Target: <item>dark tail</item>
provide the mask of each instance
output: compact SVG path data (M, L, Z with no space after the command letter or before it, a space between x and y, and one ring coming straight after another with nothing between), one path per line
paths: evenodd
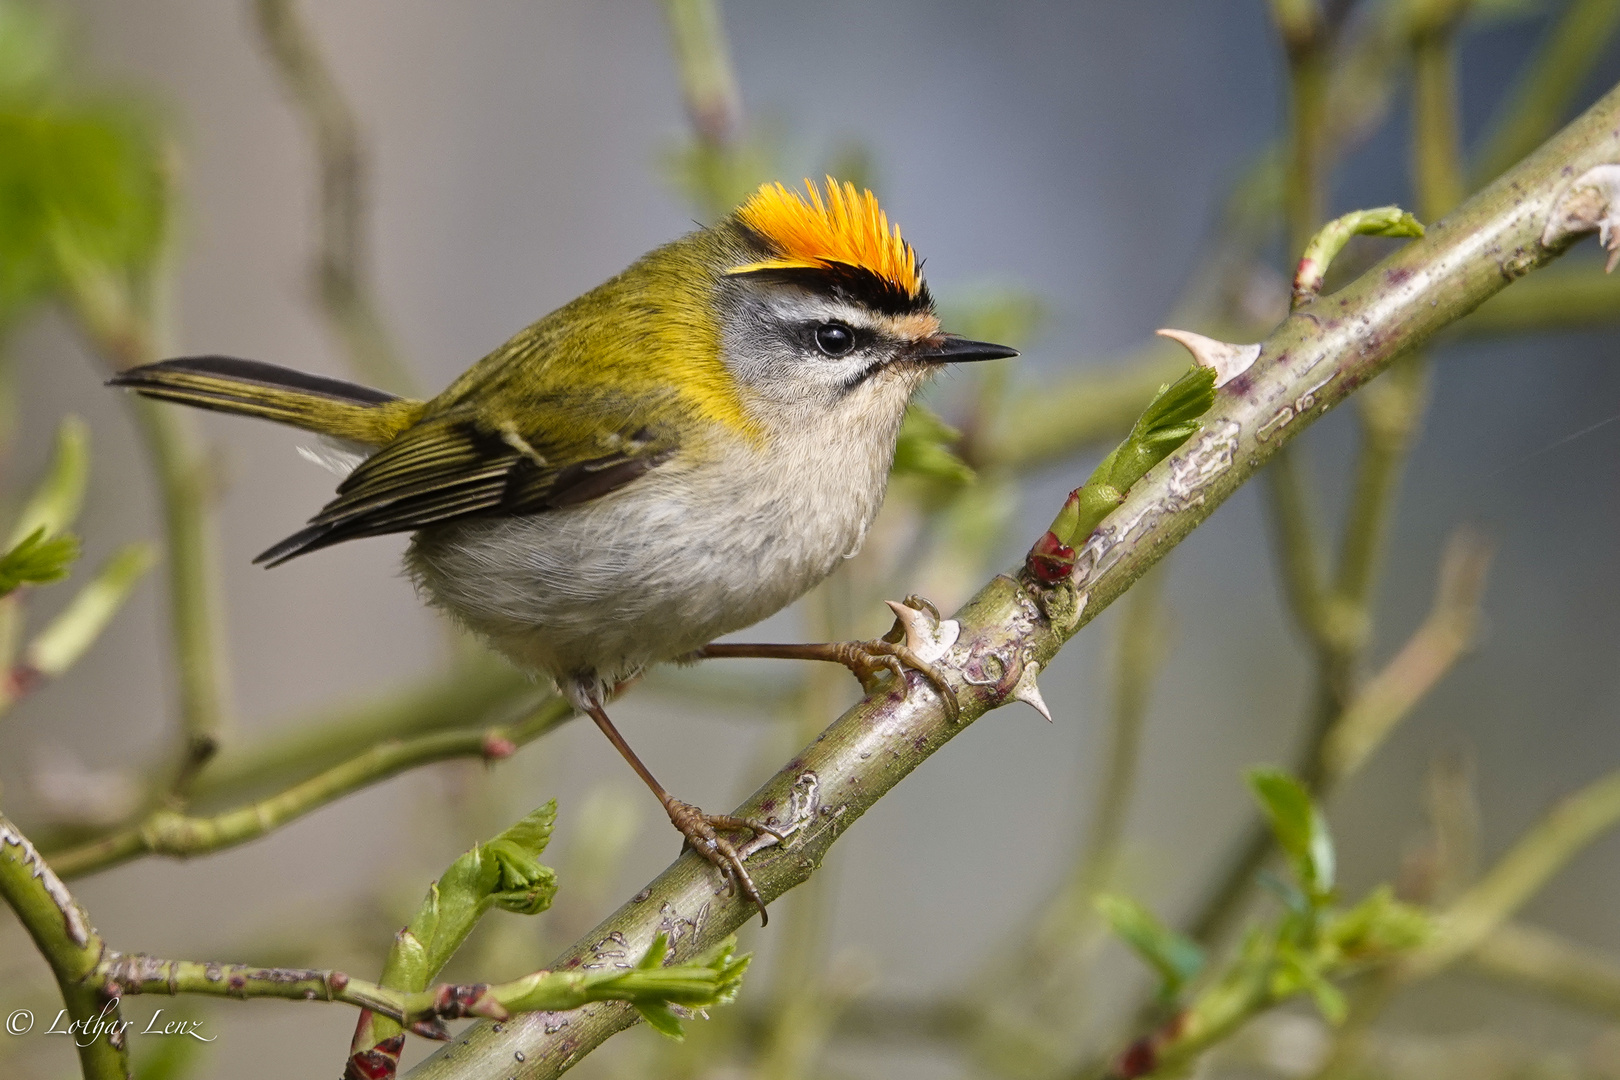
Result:
M345 381L310 374L262 362L219 356L205 356L173 359L129 369L109 379L109 385L127 387L147 397L275 421L336 438L377 446L387 443L421 417L423 403Z

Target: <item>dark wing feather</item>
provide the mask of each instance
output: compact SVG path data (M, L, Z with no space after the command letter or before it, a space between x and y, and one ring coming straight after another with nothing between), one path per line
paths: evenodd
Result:
M593 452L560 452L534 436L511 439L489 430L472 417L450 415L421 422L359 465L339 486L337 495L304 529L261 554L255 561L273 566L301 554L353 538L409 531L462 518L527 514L586 502L626 485L669 458L674 443L653 438L645 428L604 440Z

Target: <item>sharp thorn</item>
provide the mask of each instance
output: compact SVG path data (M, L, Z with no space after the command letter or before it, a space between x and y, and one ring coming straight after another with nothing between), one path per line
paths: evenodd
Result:
M1259 343L1241 345L1224 342L1189 331L1167 328L1154 331L1157 335L1180 343L1191 353L1196 364L1214 370L1216 377L1215 387L1221 387L1248 369L1258 358L1262 349Z
M1040 666L1038 662L1026 659L1019 678L1012 691L1011 696L1032 706L1049 722L1053 722L1053 717L1043 698L1036 679Z

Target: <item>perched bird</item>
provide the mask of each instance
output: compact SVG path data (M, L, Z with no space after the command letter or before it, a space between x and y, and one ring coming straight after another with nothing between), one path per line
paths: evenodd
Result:
M343 540L411 531L405 565L423 596L522 667L546 674L572 704L591 717L661 801L677 830L766 913L728 832L775 833L762 822L710 814L670 796L633 752L604 712L615 688L657 662L716 655L785 656L840 661L862 674L903 661L921 670L954 706L943 674L887 641L791 646L706 645L769 616L805 593L858 548L882 501L903 415L911 394L942 364L1015 356L1014 349L943 334L916 255L872 195L828 178L825 193L807 180L805 195L768 183L724 220L657 248L608 281L518 333L427 402L254 361L214 356L173 359L126 370L110 381L150 397L277 421L318 433L351 452L357 462L319 515L255 560L271 566Z

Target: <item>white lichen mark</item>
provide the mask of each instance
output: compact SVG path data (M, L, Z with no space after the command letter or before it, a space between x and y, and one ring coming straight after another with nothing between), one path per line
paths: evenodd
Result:
M1565 188L1554 205L1541 239L1542 247L1551 249L1562 247L1577 237L1596 230L1601 244L1609 253L1604 272L1612 272L1620 262L1620 164L1611 163L1593 167L1574 180Z
M1256 440L1264 442L1294 419L1305 414L1317 404L1316 395L1339 374L1336 370L1322 380L1305 391L1291 403L1285 404L1256 430Z
M773 815L765 821L784 838L790 837L804 829L815 816L819 805L820 780L816 772L809 770L801 772L790 789L784 819L779 819ZM758 833L737 848L739 857L746 859L758 851L785 842L768 833Z
M40 882L63 917L65 928L71 940L80 947L87 945L92 931L82 911L62 881L48 866L29 840L8 825L0 825L0 848L9 845L20 849L22 865L29 869L32 877Z
M1204 504L1206 489L1233 466L1237 452L1241 427L1235 420L1221 419L1206 427L1195 437L1189 450L1172 458L1165 487L1166 494L1162 504L1167 511L1174 512Z

